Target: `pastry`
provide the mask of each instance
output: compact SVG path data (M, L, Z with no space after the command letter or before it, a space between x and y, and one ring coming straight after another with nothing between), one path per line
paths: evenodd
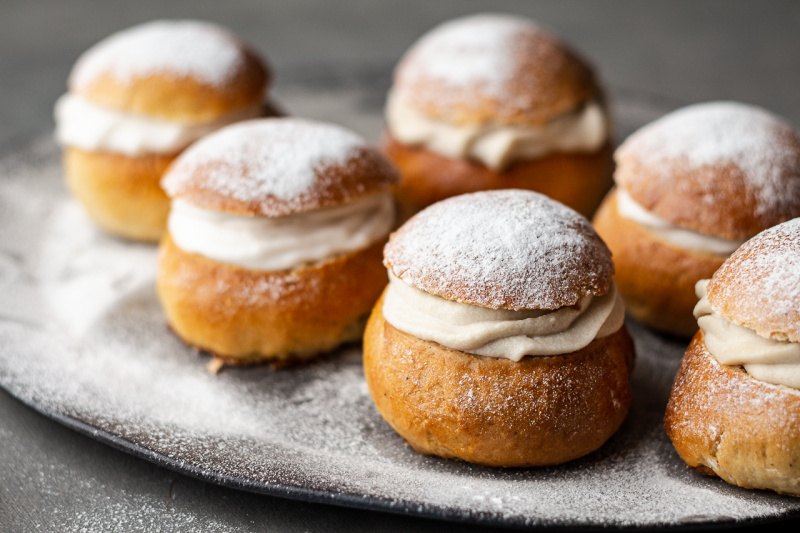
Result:
M271 118L248 121L225 127L194 144L177 158L161 182L172 203L167 232L161 243L157 284L158 294L170 326L187 343L210 352L226 363L243 364L261 361L297 361L332 349L343 342L360 339L367 315L387 281L381 262L381 249L394 222L394 201L390 187L398 180L395 168L376 150L367 146L358 135L337 126L296 119Z
M800 136L779 118L758 107L732 102L717 102L693 105L671 113L635 132L616 151L615 187L605 200L594 219L595 228L611 249L617 270L616 281L630 315L649 326L675 335L689 337L697 330L692 310L696 302L694 287L698 280L708 278L746 240L764 229L800 215Z
M586 219L563 205L532 191L505 190L473 193L451 198L422 210L392 235L383 253L391 282L372 311L364 337L364 370L369 390L382 417L418 452L490 466L515 467L558 464L580 457L600 447L622 424L632 399L628 379L635 353L625 326L623 302L614 288L612 255Z
M717 475L729 483L748 488L768 489L800 497L800 218L769 229L752 238L734 253L711 278L697 283L698 302L695 312L700 327L684 356L670 396L665 419L665 429L679 455L689 466L706 474Z
M603 93L589 65L558 39L529 20L517 16L484 14L454 20L440 25L421 38L404 56L395 71L394 83L387 97L385 151L401 171L402 181L397 194L403 206L412 211L454 195L488 189L522 188L542 192L590 217L611 185L612 159L609 116Z
M68 92L59 99L55 106L56 137L64 149L64 169L69 188L97 224L111 234L141 241L157 241L163 233L170 203L158 184L163 172L181 150L207 133L233 122L275 113L263 100L271 77L268 69L253 50L223 29L209 23L194 21L154 21L119 32L99 42L79 58L70 75Z

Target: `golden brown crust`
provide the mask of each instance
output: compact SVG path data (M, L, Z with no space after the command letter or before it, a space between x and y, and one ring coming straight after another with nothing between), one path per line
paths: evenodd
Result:
M539 193L516 188L459 195L435 204L418 213L392 234L384 250L384 265L397 277L413 287L448 300L495 309L554 309L575 305L586 295L600 296L606 294L611 286L614 267L610 251L586 218L569 208Z
M619 215L617 208L616 190L612 190L601 205L593 221L595 229L611 250L616 270L615 280L617 288L625 301L627 312L636 319L656 329L689 338L697 331L697 324L692 312L697 302L695 287L697 280L710 278L724 261L725 257L691 252L679 249L659 239L637 223Z
M472 355L413 337L394 328L382 316L382 297L376 305L368 323L364 339L364 372L373 400L384 419L418 452L463 460L487 466L517 467L559 464L582 456L600 447L619 427L626 416L631 399L628 378L633 361L633 345L625 328L572 354L548 357L526 357L519 361Z
M105 230L115 235L141 241L158 241L165 229L170 203L159 184L161 176L176 155L152 154L136 157L106 152L87 152L73 147L65 147L63 164L69 189L84 206L92 219Z
M559 39L519 17L518 22L529 25L509 39L507 54L498 59L498 77L502 68L511 72L499 93L486 87L483 79L470 84L451 85L439 72L426 72L426 55L438 52L426 44L427 35L405 55L395 71L395 86L413 106L432 118L459 125L488 122L511 125L543 125L558 115L575 110L590 100L602 97L594 74L589 64ZM448 23L470 24L470 19ZM467 48L465 54L473 53L472 49Z
M179 76L169 73L149 73L146 77L134 76L129 80L121 81L110 72L102 74L85 87L70 90L99 105L131 113L149 116L177 122L204 122L241 109L255 106L263 102L270 80L270 72L260 57L244 45L239 44L242 56L239 66L220 86L212 85L190 76Z
M400 171L401 182L397 189L398 199L409 214L448 197L475 191L517 188L539 192L572 208L587 217L591 216L612 184L612 148L609 142L595 153L553 153L537 159L519 162L502 172L495 172L481 163L463 159L452 159L420 147L411 147L398 142L387 132L384 137L383 149Z
M649 168L635 160L618 159L614 179L618 186L622 187L641 205L658 216L679 226L705 234L733 240L747 239L767 228L800 215L800 196L793 207L786 212L760 210L756 204L756 196L748 192L741 182L741 172L732 165L721 167L711 167L681 172L676 170L670 181L653 179L658 170ZM707 189L714 189L713 209L700 200L707 195Z
M707 474L716 474L727 482L747 488L768 489L800 497L800 392L791 388L765 383L754 379L739 366L720 365L706 349L702 330L698 331L684 356L672 389L665 417L665 430L679 455L689 466Z
M754 330L763 337L800 342L800 220L796 219L769 229L755 236L740 247L716 272L707 286L708 301L720 315L733 322Z
M390 190L399 179L397 171L385 157L372 147L362 147L354 150L344 164L327 164L316 169L316 180L305 192L298 196L284 199L274 195L264 195L248 200L241 200L224 193L210 185L207 176L213 173L216 167L215 163L204 163L192 168L192 180L183 180L176 186L165 185L171 197L183 199L198 207L239 215L260 215L277 217L340 204Z
M387 282L386 274L381 264L382 241L365 249L292 271L257 271L221 263L180 249L167 233L161 242L157 285L158 293L169 323L176 333L188 343L231 361L246 362L303 359L334 348L342 343L360 338L363 319Z
M641 205L656 215L679 226L705 234L733 240L744 240L776 224L800 216L800 136L787 124L777 117L761 109L732 102L712 102L690 106L669 114L635 132L615 152L617 167L613 178L618 186L625 190Z
M180 153L164 154L153 153L135 156L102 151L87 151L64 145L63 165L69 189L82 203L93 220L106 231L115 235L139 241L157 242L164 233L171 202L159 183L170 165ZM266 102L263 107L264 117L279 116L283 112L272 102Z

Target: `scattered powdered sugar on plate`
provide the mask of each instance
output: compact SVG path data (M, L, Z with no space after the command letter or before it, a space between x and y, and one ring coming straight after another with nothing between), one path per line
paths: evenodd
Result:
M758 107L735 102L712 102L691 105L668 114L636 131L618 148L618 158L636 158L650 170L665 179L671 179L675 162L683 162L691 169L735 165L742 173L746 190L741 194L755 194L759 200L758 211L774 209L785 202L797 202L786 190L788 177L799 184L795 187L800 192L800 139L792 127L778 117Z
M538 193L520 190L499 190L462 195L434 204L416 215L392 236L385 249L385 262L396 276L412 286L449 299L495 308L555 309L567 305L573 305L585 294L601 295L606 292L614 270L610 252L586 219L571 209Z
M43 301L50 313L73 335L81 335L123 295L151 284L155 274L152 246L117 240L104 234L92 224L82 207L72 198L52 206L40 244L42 256L50 259L40 262L34 272L44 296Z
M213 86L219 86L226 82L243 63L241 44L228 32L222 28L207 22L187 20L158 20L133 27L114 34L101 41L85 52L77 61L70 75L70 86L77 90L88 86L104 73L109 73L122 82L127 82L136 77L146 77L153 74L168 74L180 77L192 77Z
M0 199L5 210L0 211L0 253L22 267L16 283L0 286L0 385L29 405L71 426L159 464L212 482L259 492L332 503L496 525L638 526L715 524L780 517L800 512L800 500L765 492L749 491L692 472L679 460L663 431L663 414L669 387L684 347L630 323L639 356L632 378L633 404L627 420L607 444L589 456L561 466L532 469L491 469L419 455L409 449L376 412L364 382L358 347L347 347L313 364L276 371L268 367L230 368L214 376L205 370L206 357L199 356L168 331L151 282L88 285L83 298L107 302L77 329L64 326L65 317L47 304L48 290L37 273L62 272L72 265L79 277L105 275L113 262L115 274L142 269L142 261L156 261L156 248L142 246L133 261L126 244L87 230L88 221L59 206L70 203L61 184L58 148L50 141L33 146L23 159L25 175L1 162ZM16 319L13 286L24 286L37 312ZM45 243L53 224L60 224L61 246ZM79 260L91 244L95 261ZM87 307L75 306L75 314L87 313ZM81 524L92 518L80 516Z
M180 155L164 178L162 184L168 195L173 196L189 184L211 191L218 195L245 202L257 202L272 196L289 201L309 191L317 181L320 171L326 166L346 163L356 149L365 147L366 143L359 135L339 126L300 119L284 118L245 121L224 128L200 140Z

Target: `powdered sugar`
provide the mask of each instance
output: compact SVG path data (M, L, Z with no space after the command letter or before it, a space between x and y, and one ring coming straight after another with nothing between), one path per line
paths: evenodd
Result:
M618 149L619 159L636 158L652 172L669 181L674 171L674 161L687 165L689 169L735 165L742 173L741 195L753 194L758 198L757 215L769 210L782 209L782 203L797 202L791 194L787 194L787 183L793 179L796 192L800 192L800 139L790 126L776 116L760 108L735 102L714 102L689 106L669 114L643 127L628 138Z
M481 14L449 21L433 29L416 43L406 55L416 60L415 70L407 73L410 77L422 76L441 81L453 88L465 88L477 83L486 91L496 96L501 96L504 85L514 73L514 63L513 56L510 52L517 36L525 32L540 31L534 23L523 18L497 14Z
M455 124L471 124L482 123L543 125L557 116L575 111L597 95L597 86L590 68L555 36L528 19L509 15L481 14L449 21L433 29L408 50L396 68L392 93L409 105L430 116Z
M130 28L112 35L93 46L79 58L70 76L70 87L76 90L89 86L101 75L108 73L124 83L135 77L147 77L153 74L167 74L179 77L192 77L213 86L221 86L243 63L241 44L225 30L211 23L188 20L158 20Z
M34 271L42 290L47 296L44 302L46 308L71 335L83 335L98 318L102 316L116 303L120 296L150 285L155 275L156 266L152 259L152 246L119 241L106 235L90 221L82 206L74 202L64 202L53 206L45 223L47 228L40 242L42 255L51 259L40 263Z
M717 271L709 285L709 300L715 308L724 303L726 311L722 313L730 320L756 329L758 333L767 337L772 336L780 340L787 337L796 342L800 340L800 245L800 217L761 232L743 245Z
M759 253L748 255L747 266L754 274L755 284L749 285L755 290L760 290L767 294L774 304L781 308L784 313L791 309L797 309L800 304L800 219L794 219L762 232L747 248L758 246L762 248Z
M787 396L800 396L800 392L790 387L779 386L748 378L740 379L746 372L738 366L730 366L719 363L704 344L699 347L694 347L693 359L702 360L702 365L708 365L713 374L703 373L696 371L687 371L675 381L673 396L683 396L677 416L685 421L696 420L693 424L684 422L686 426L685 430L699 433L705 431L703 415L712 407L720 404L720 398L724 398L730 409L739 409L758 412L764 425L764 431L789 425L800 416L797 412L790 410L786 400ZM727 373L733 373L737 379L728 379Z
M800 426L800 391L793 388L765 383L751 377L739 366L721 364L707 349L708 336L698 335L693 339L682 360L671 394L666 414L665 426L676 447L690 464L707 466L732 483L748 487L768 488L796 495L800 489L800 480L797 476L797 450L796 443Z
M288 201L307 193L319 178L320 171L329 165L345 164L355 151L366 146L365 141L355 133L338 126L299 119L263 119L243 122L224 128L202 139L180 155L163 179L162 184L168 195L173 196L189 184L211 191L215 194L244 202L258 202L270 196Z
M475 193L452 198L431 206L415 216L393 235L385 250L385 262L396 276L411 285L430 293L464 302L495 308L553 309L574 304L585 294L605 294L614 270L610 252L585 218L563 205L535 192L518 190L503 190Z

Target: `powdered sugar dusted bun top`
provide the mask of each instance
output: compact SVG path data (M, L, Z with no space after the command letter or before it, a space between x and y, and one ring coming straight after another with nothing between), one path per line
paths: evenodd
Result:
M158 20L130 28L112 35L93 46L78 59L70 75L69 90L98 104L117 109L179 120L204 120L240 108L254 105L262 102L269 80L269 73L263 61L245 44L226 30L210 23L190 20Z
M712 308L728 320L755 330L760 336L800 343L800 219L795 219L766 230L752 238L736 251L714 274L707 286L707 296Z
M658 216L680 226L703 233L728 239L746 239L767 228L800 215L800 137L785 121L758 107L732 102L714 102L689 106L669 114L635 132L620 146L615 155L617 166L614 181L639 203Z
M377 150L368 146L360 136L339 126L293 118L272 118L241 122L224 128L198 141L179 156L162 179L162 186L170 197L180 197L195 206L234 214L280 216L338 204L388 190L398 179L396 170Z
M421 38L404 56L396 69L393 92L430 117L457 124L466 124L493 121L500 124L543 124L558 115L575 110L599 93L593 73L587 64L555 37L528 19L503 14L480 14L450 21L440 25Z
M585 294L602 295L608 292L614 270L611 253L586 219L573 210L538 193L514 189L473 193L454 197L430 206L413 217L392 235L384 251L384 263L393 275L414 287L449 300L497 309L553 309L576 304Z

